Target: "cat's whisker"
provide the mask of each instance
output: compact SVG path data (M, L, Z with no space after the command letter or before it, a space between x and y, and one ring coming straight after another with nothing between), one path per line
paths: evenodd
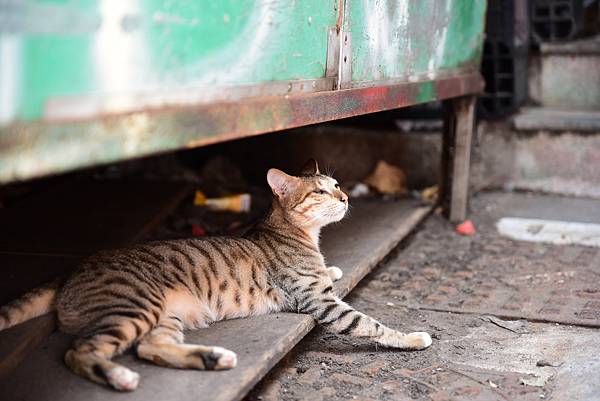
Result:
M326 173L325 174L329 177L333 177L335 174L335 168L328 164L327 163L325 170Z

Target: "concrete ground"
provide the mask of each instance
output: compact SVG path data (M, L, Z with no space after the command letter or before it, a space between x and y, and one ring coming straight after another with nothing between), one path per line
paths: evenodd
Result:
M433 214L402 247L396 251L346 298L350 304L392 327L405 331L429 331L435 340L428 350L417 352L400 352L375 346L367 341L332 335L318 328L308 336L247 396L246 400L433 400L600 400L600 278L600 249L574 245L563 246L512 241L498 235L495 225L497 218L511 216L573 221L596 222L600 219L600 202L516 193L487 193L473 198L471 205L471 217L477 228L477 235L465 237L455 234L451 225L441 217Z

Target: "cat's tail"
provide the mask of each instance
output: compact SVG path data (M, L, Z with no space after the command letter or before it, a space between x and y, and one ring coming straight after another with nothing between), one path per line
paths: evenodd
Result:
M0 331L55 310L55 302L57 291L61 286L64 279L60 277L37 288L25 294L21 297L11 302L4 306L0 307Z

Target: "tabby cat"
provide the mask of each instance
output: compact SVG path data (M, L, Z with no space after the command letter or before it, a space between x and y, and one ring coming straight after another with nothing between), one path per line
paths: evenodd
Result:
M35 290L0 309L0 330L56 309L60 328L65 332L75 334L77 338L65 356L65 362L74 372L88 379L123 391L135 390L140 375L110 360L135 344L137 356L162 366L174 368L218 370L234 368L237 362L236 354L220 347L185 344L183 330L202 328L215 321L285 311L310 314L330 332L371 339L380 344L401 349L423 349L431 344L430 336L423 332L406 334L390 329L346 304L334 294L332 283L343 275L338 267L327 267L319 248L319 232L323 226L342 219L348 208L348 198L341 190L336 180L320 173L316 161L310 160L300 176L290 176L277 169L268 170L267 181L273 193L272 207L266 219L242 238L214 237L154 242L120 250L102 252L90 257L65 282L57 282Z

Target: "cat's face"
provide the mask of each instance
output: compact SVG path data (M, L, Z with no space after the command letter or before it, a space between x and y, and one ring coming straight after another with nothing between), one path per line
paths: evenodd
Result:
M277 169L270 169L267 175L267 179L277 201L286 213L288 219L297 226L307 229L319 228L342 219L348 209L348 196L342 192L336 180L320 173L316 161L311 159L300 176L291 176Z

